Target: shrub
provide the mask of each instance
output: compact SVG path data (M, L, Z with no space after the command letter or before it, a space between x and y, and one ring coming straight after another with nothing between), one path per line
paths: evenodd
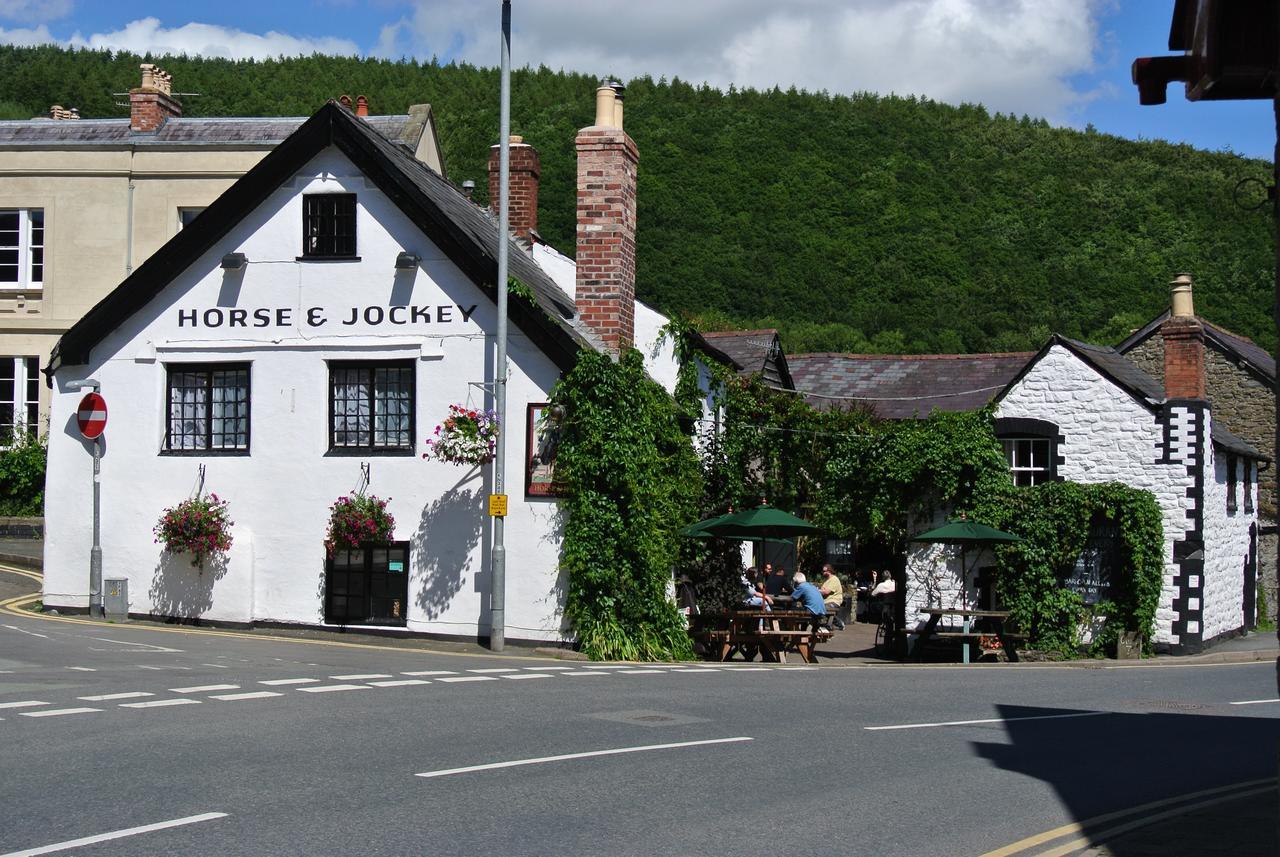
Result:
M13 436L11 445L6 449L0 449L0 516L37 516L43 514L44 490L47 459L47 441L30 432L19 432Z

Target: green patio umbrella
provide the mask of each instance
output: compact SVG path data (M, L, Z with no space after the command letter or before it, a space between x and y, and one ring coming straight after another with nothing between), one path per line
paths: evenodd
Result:
M910 540L918 542L959 545L961 549L962 581L962 597L967 606L967 582L968 572L965 561L965 551L970 546L984 547L996 544L1022 542L1022 537L971 521L962 519L950 521L940 527L913 536Z
M694 538L710 538L714 537L712 533L706 531L707 527L718 523L730 517L731 513L723 515L711 517L687 526L678 532L680 535Z
M707 523L704 528L710 534L722 537L760 540L769 539L782 539L820 532L820 528L796 516L779 509L763 504L755 508L744 510L724 517L717 522Z

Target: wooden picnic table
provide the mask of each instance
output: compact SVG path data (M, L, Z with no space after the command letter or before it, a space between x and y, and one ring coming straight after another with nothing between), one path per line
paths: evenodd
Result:
M773 659L785 664L787 651L792 648L808 663L815 663L814 648L823 637L815 628L826 616L816 616L806 610L779 610L767 611L756 607L719 613L703 614L699 617L699 628L691 631L695 637L705 643L717 660L728 661L735 652L741 652L746 660L752 660L757 650L764 659Z
M1011 614L1007 611L984 610L973 608L926 608L920 611L930 616L924 628L917 632L915 647L916 660L921 660L926 645L930 639L962 639L964 649L963 662L969 664L969 643L994 634L1010 662L1018 662L1014 641L1025 639L1025 635L1007 633L1005 629L1005 622ZM962 617L962 630L937 630L942 617ZM975 630L975 620L989 626L991 630Z

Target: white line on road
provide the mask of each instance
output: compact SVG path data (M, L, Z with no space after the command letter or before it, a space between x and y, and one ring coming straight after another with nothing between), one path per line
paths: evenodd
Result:
M1247 705L1273 703L1280 703L1280 698L1274 698L1270 699L1264 699L1240 701L1235 701L1228 703L1232 705Z
M10 625L4 625L5 628L32 636L48 639L48 635L46 635L30 631Z
M430 681L422 679L402 679L398 680L376 681L368 682L375 687L392 687L413 686L430 684Z
M457 774L593 757L626 754L647 751L753 741L752 737L736 737L662 744L646 745L517 760L417 773L416 777L433 778Z
M955 726L974 725L1023 721L1076 718L1114 714L1108 711L1095 711L1053 715L1040 715L1024 717L1000 718L981 719L945 722L921 723L863 727L868 731L883 731Z
M267 691L258 691L230 694L212 695L210 698L227 701L237 701L244 700L259 699L282 696L283 694L277 692Z
M171 688L170 691L177 693L197 693L226 690L237 690L241 686L234 684L218 684L212 685L195 686L179 688Z
M140 708L165 707L194 704L201 704L200 700L188 698L180 698L176 699L167 699L143 702L123 703L119 707Z
M561 676L570 677L606 677L611 674L603 671L593 670L583 670L581 671L568 671L560 673Z
M227 817L227 813L212 812L115 831L25 850L5 854L0 857L36 857L40 855L58 852L89 845L170 828Z
M139 647L125 651L131 651L148 650L165 653L181 653L183 650L156 645L143 643L135 641L123 641L106 638L102 638L86 636L87 639L134 647Z
M494 681L498 679L493 676L457 676L453 677L441 677L436 681L449 683L460 682Z
M550 671L565 671L574 669L573 667L561 666L542 666L538 667L523 667L527 670Z
M82 707L80 708L73 708L46 710L27 712L21 712L22 716L31 717L37 717L56 716L85 713L101 711L103 709Z
M297 688L300 692L317 693L363 689L371 689L369 685L346 684L339 684L337 685L325 685L314 687L303 687Z
M412 676L439 676L456 675L456 671L432 670L425 670L423 671L410 671L402 672L401 675Z
M31 707L36 707L49 705L50 703L41 701L28 700L24 701L19 701L0 703L0 709L24 708Z
M715 668L686 668L676 671L679 674L689 674L712 673L722 671L721 669Z
M258 683L269 686L275 686L292 685L317 683L321 680L313 678L291 678L289 679L263 680Z
M542 678L550 678L554 675L547 673L520 673L522 674L506 675L501 676L501 678L513 680L533 679Z
M103 701L111 701L124 699L150 697L155 695L153 693L145 692L122 692L109 694L77 697L81 700L98 702Z
M205 663L200 665L210 667L221 669L228 669L229 667L228 665L222 664Z
M329 678L341 681L353 681L375 679L389 679L393 677L389 674L353 674L349 675L334 675Z
M665 670L649 669L621 669L614 674L623 675L644 675L663 674Z
M467 672L477 674L495 674L516 672L516 670L512 668L485 668L481 669L468 669Z
M91 672L98 671L93 668L89 668L78 666L69 666L65 668L73 671Z

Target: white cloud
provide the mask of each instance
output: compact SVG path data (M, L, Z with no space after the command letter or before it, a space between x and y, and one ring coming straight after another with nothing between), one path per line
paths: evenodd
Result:
M718 86L789 87L845 93L865 91L922 95L949 103L978 102L995 111L1033 114L1063 122L1095 94L1078 90L1070 78L1095 69L1094 52L1100 49L1097 17L1106 0L796 0L782 5L772 0L592 0L531 0L513 5L512 61L516 66L536 65L625 78L647 74ZM454 0L414 0L412 13L384 30L374 53L390 57L403 53L492 66L498 64L498 4L458 3Z
M164 53L222 57L241 59L304 55L316 53L332 55L357 55L361 53L355 43L347 39L329 37L315 38L298 37L273 31L262 34L194 22L171 28L164 27L158 18L150 17L129 23L121 29L108 33L95 33L86 37L77 32L63 44L74 47L98 49L124 50L139 53Z
M71 12L73 5L72 0L0 0L0 19L14 20L26 23L44 22L64 17Z
M10 29L0 28L0 43L21 46L31 46L43 44L55 44L59 41L53 37L45 25L41 25L33 29L24 29L20 28Z

